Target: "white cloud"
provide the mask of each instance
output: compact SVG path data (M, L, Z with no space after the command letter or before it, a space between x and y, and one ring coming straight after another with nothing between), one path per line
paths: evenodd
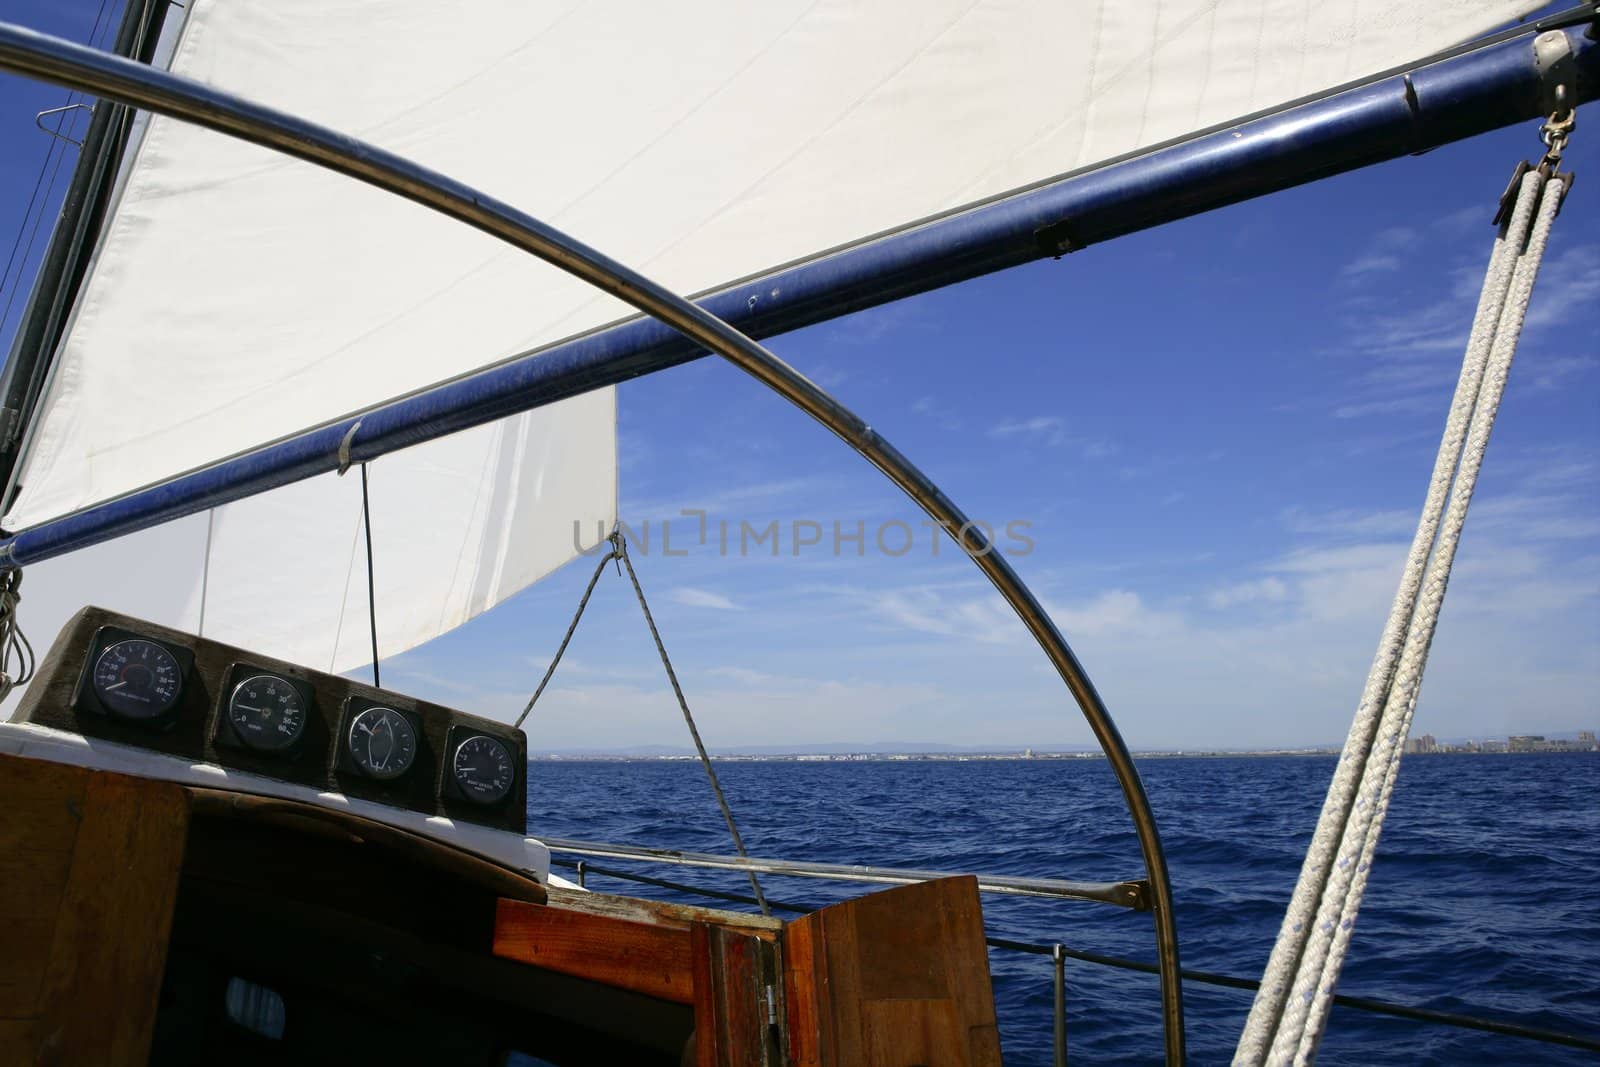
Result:
M1036 416L1029 418L1011 418L1004 420L990 429L989 436L996 438L1026 438L1038 440L1051 445L1063 443L1066 439L1066 423L1060 416Z
M1525 322L1525 329L1537 329L1560 325L1600 299L1600 247L1581 245L1567 250L1543 262Z
M1405 254L1418 245L1418 233L1407 227L1392 227L1380 231L1374 236L1367 249L1343 267L1340 273L1347 278L1357 278L1363 275L1397 271L1405 264Z
M671 591L668 595L671 600L684 606L728 611L743 610L726 596L707 590L690 587L679 587Z
M1288 586L1280 579L1273 576L1260 579L1243 581L1213 589L1207 596L1207 602L1212 608L1220 610L1244 604L1267 602L1281 602L1289 596Z
M1312 512L1297 508L1290 508L1283 513L1284 527L1293 533L1366 538L1396 536L1409 536L1417 524L1418 513L1402 510L1361 511L1352 509Z

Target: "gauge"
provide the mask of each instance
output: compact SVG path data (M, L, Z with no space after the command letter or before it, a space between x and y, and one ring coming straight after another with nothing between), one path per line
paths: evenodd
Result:
M451 765L451 772L455 784L464 798L477 804L490 805L504 800L510 792L515 782L514 761L505 744L495 738L484 735L472 735L462 742L455 750Z
M96 661L92 676L93 692L106 710L120 717L141 722L152 721L174 710L181 694L182 671L175 656L161 645L146 639L132 638L114 642L104 648Z
M306 704L297 688L286 679L270 674L256 674L242 680L233 690L227 709L228 721L238 738L247 748L266 753L281 753L293 746L302 736L306 723Z
M351 719L347 740L349 755L359 770L370 777L382 780L395 779L410 769L416 757L417 743L414 729L407 717L392 708L374 706L362 711Z

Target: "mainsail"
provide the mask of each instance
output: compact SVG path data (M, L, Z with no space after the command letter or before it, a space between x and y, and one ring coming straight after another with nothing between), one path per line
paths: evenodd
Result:
M187 7L172 70L368 139L525 208L679 291L699 292L883 234L1393 66L1497 26L1538 5L1510 0L1403 5L1204 0L1136 5L955 0L581 5L488 0L450 12L419 0L283 1L269 5L197 0ZM625 317L624 305L489 239L354 182L208 132L157 117L140 138L63 338L28 442L5 528L21 530ZM429 479L422 454L455 438L387 457L373 468L375 517L382 625L380 650L390 654L455 625L571 557L571 527L615 514L614 412L609 391L463 435L455 478ZM348 626L356 565L351 480L320 479L218 511L206 521L211 565L201 568L207 633L293 657L284 643L313 632L305 618L260 618L265 570L280 589L317 588L327 600L316 663L359 663L362 628ZM516 528L473 510L509 477L539 501ZM498 577L483 587L447 577L420 584L412 567ZM507 440L546 442L509 475ZM386 562L389 535L406 549Z

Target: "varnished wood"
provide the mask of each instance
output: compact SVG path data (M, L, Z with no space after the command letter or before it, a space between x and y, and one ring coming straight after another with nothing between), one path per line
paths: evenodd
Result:
M818 998L826 993L825 976L818 968L816 940L821 931L821 923L796 921L787 926L781 940L784 1028L787 1062L795 1067L821 1067L822 1004Z
M629 897L550 886L547 890L549 903L565 908L637 922L669 926L687 930L697 923L706 923L736 930L767 941L775 941L785 925L780 919L745 913L670 902Z
M1001 1062L976 879L963 877L904 886L826 908L789 924L783 942L790 1062L807 1067L990 1067Z
M41 863L44 881L57 880L52 889L26 906L43 911L55 910L47 948L39 955L37 939L28 950L39 976L31 1008L8 1019L0 1038L7 1063L132 1065L144 1063L148 1055L187 830L188 800L178 785L65 767L0 755L0 793L28 794L44 806L34 831L13 828L4 839L11 861L68 853L64 879L56 880L55 868ZM12 982L13 1008L23 1000L21 986ZM7 951L7 969L18 966L14 953Z
M767 998L768 984L775 984L771 972L771 947L761 939L719 926L696 924L692 931L695 986L695 1050L697 1067L766 1067L779 1061L775 1034L768 1021Z
M494 954L552 971L612 985L679 1003L692 1004L695 998L690 932L686 929L635 922L586 912L501 899L497 911L493 944Z
M5 927L4 949L0 953L0 1019L17 1019L34 1016L67 879L82 810L83 796L89 774L80 769L13 758L0 759L0 890L0 915Z

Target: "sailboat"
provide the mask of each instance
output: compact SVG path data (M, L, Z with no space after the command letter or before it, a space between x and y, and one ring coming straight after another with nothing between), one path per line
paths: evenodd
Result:
M1501 30L1539 5L1503 0L1359 10L1359 5L998 3L537 5L502 0L448 13L431 4L132 0L109 54L0 24L0 68L69 86L101 101L4 374L0 645L16 705L0 732L7 903L28 918L0 965L0 1059L71 1063L357 1060L883 1064L1000 1062L978 894L1012 892L1098 901L1151 914L1169 1063L1184 1062L1182 971L1158 820L1110 714L1060 630L984 530L863 419L759 345L756 339L1513 123L1545 118L1553 150L1600 83L1595 4ZM348 672L446 633L597 548L571 531L617 529L617 384L709 354L727 359L819 421L906 492L970 557L1036 638L1104 749L1137 828L1145 871L1118 884L982 877L679 854L680 862L904 884L791 921L591 893L550 873L551 845L525 825L527 736L518 728L351 679ZM19 626L54 640L32 672Z

